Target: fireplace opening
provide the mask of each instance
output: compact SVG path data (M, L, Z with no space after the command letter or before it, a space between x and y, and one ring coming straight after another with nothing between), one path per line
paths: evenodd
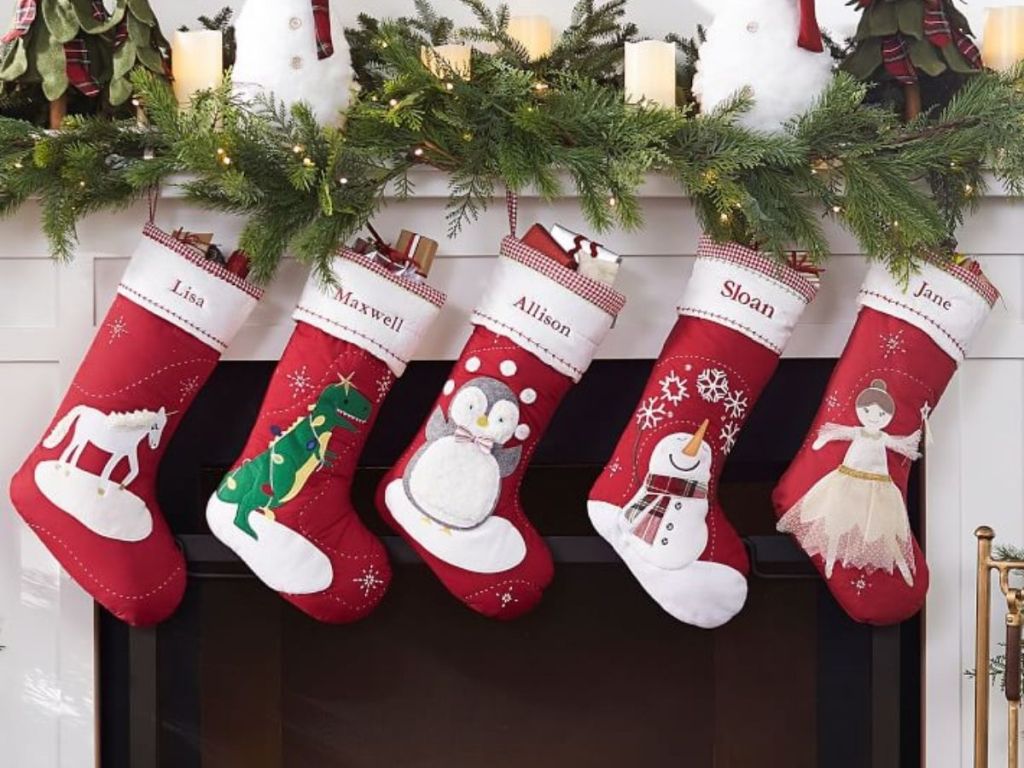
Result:
M586 766L656 765L872 768L920 765L922 636L918 619L890 629L857 625L842 613L801 551L774 530L770 492L804 438L835 362L785 359L748 421L725 468L719 494L727 513L748 544L754 566L746 609L729 624L711 633L683 625L660 611L588 525L584 500L632 413L651 367L650 361L599 361L567 397L536 453L522 490L522 504L556 555L556 578L536 613L511 623L494 622L475 615L449 596L428 570L377 518L372 501L376 483L408 444L446 378L450 363L416 362L396 385L366 446L352 494L363 520L388 543L396 573L389 593L377 611L360 624L333 628L310 620L255 580L240 561L208 534L203 515L206 500L244 443L273 369L273 363L230 362L221 364L170 444L159 478L159 501L189 560L189 588L179 613L155 630L131 630L101 611L99 665L101 764L105 767L229 768L427 766ZM915 532L920 533L921 497L916 466L911 476L908 507Z

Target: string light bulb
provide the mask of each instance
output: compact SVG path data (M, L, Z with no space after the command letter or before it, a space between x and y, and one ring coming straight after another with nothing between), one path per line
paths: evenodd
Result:
M454 83L450 82L446 82L444 85L445 89L449 92L453 91L455 87Z
M837 205L833 205L832 208L833 213L838 214L839 214L843 211L842 210L841 206Z
M226 155L222 155L221 161L223 165L227 166L231 165L232 161L231 157Z
M292 148L293 154L302 154L305 150L304 146L300 144L295 144Z
M610 196L608 203L610 207L616 207L618 203L617 199L613 196L611 198Z
M350 180L346 177L343 176L339 178L339 184L344 186L348 184Z
M19 170L23 168L24 167L22 162L20 161L15 161L14 164L14 168Z
M418 158L423 156L424 155L424 151L422 147L416 147L413 151L413 155Z
M398 100L394 98L393 98L389 100L389 106L393 108L398 106Z
M973 194L974 188L972 184L968 183L964 185L964 193L969 196Z
M729 215L726 213L722 213L719 218L721 223L725 224L729 223L730 219Z
M305 167L310 168L314 167L315 163L310 157L305 157L302 162Z

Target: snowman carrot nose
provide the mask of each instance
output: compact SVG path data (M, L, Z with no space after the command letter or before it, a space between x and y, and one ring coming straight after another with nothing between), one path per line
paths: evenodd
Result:
M487 415L481 415L476 422L479 427L486 428L489 426L489 421Z
M684 455L692 458L697 456L705 434L709 426L709 420L706 418L697 431L683 450Z

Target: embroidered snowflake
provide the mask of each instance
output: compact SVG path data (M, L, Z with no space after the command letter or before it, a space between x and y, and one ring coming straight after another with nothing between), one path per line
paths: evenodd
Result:
M392 380L388 375L383 375L376 381L377 395L377 400L383 400L390 390L392 384Z
M719 435L720 441L720 447L724 454L729 454L735 445L739 430L739 425L732 421L724 423Z
M312 379L309 375L307 367L304 365L298 369L286 375L287 380L292 391L293 397L298 397L306 394L312 391L313 387Z
M119 316L108 325L109 336L108 343L112 345L115 341L128 334L127 324L122 316Z
M901 329L885 335L880 340L880 347L883 358L887 360L896 355L906 351L905 343L903 337L904 331Z
M608 465L607 469L610 475L614 476L620 471L622 467L618 459L616 458Z
M352 579L353 583L358 584L363 593L364 597L369 597L372 592L385 583L380 577L375 565L370 565L359 577Z
M652 429L658 426L663 420L672 416L671 412L667 411L663 403L659 402L658 398L652 397L643 402L637 412L636 417L637 423L641 430Z
M825 401L827 408L831 411L835 411L840 407L841 403L840 399L837 393L833 391L827 397Z
M511 589L510 589L503 592L498 595L502 608L508 607L509 605L518 601L513 595Z
M193 376L183 380L180 385L179 390L179 404L183 402L199 389L200 376Z
M729 392L724 401L724 407L728 416L734 419L739 419L745 416L748 406L748 399L743 391L737 390Z
M862 573L855 579L850 579L850 584L854 589L858 596L859 596L870 587L870 584Z
M717 403L724 399L729 393L729 382L726 373L719 369L704 369L697 377L696 386L699 394L706 402Z
M684 399L689 399L686 380L679 377L675 371L670 371L659 383L661 390L663 399L674 405L678 405Z

